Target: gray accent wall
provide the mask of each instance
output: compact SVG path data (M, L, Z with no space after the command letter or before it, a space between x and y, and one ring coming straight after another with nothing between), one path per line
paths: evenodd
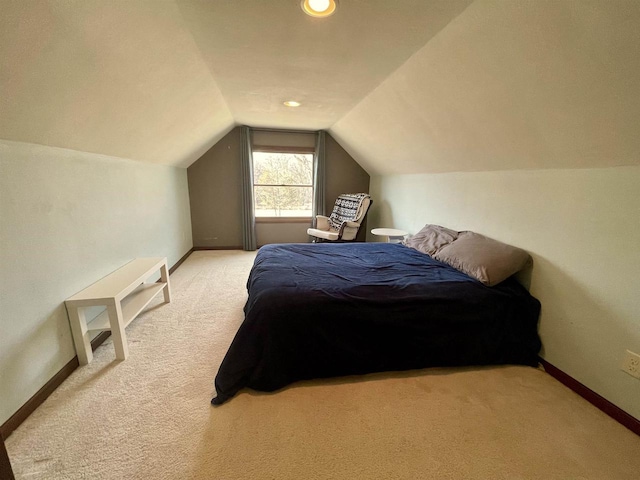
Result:
M241 248L242 242L241 216L240 153L240 127L236 127L187 169L188 173L189 191L194 247L223 248ZM325 212L330 214L336 197L341 193L369 192L369 175L360 166L331 136L327 134L326 147L326 169L327 175ZM305 242L309 239L305 232L309 226L308 222L260 223L256 227L258 245L273 243ZM255 131L253 135L254 144L265 146L298 147L302 146L313 147L316 134L309 133ZM358 240L364 240L366 236L366 223L359 233Z
M225 247L242 248L241 195L240 131L239 126L232 130L187 169L194 247Z
M4 422L76 355L64 300L137 257L156 256L167 257L169 265L174 265L192 246L186 169L154 165L95 154L32 144L0 140L0 292L0 424Z

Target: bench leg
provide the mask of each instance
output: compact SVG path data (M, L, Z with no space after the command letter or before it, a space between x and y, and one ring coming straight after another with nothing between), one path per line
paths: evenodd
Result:
M166 262L160 267L161 279L162 282L166 283L163 289L164 300L166 304L171 302L170 284L169 275Z
M93 358L93 354L88 331L83 307L67 306L74 343L80 365L86 365L91 362Z
M111 329L111 333L116 354L116 358L120 360L125 360L128 355L128 347L125 333L125 329L123 316L120 302L114 301L113 303L107 306Z

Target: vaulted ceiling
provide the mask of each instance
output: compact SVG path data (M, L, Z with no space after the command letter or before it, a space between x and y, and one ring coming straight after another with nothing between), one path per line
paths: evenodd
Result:
M0 0L0 138L60 147L162 164L188 166L236 125L313 130L326 128L369 173L376 174L540 168L577 168L640 164L640 2L633 0L475 0L340 0L337 12L327 19L310 18L301 11L299 0L143 0L121 1L87 0ZM301 108L284 107L284 100L300 100Z

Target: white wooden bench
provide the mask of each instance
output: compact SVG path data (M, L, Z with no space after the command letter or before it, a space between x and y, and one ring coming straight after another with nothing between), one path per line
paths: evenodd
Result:
M85 365L92 361L93 354L90 342L90 332L111 331L117 359L125 360L128 354L128 349L125 333L125 328L151 301L162 290L164 294L164 302L170 302L170 284L166 258L155 257L153 258L137 258L78 293L69 298L65 302L69 317L75 346L80 364ZM105 306L106 310L87 324L85 316L85 307ZM161 281L157 283L143 283L160 270Z

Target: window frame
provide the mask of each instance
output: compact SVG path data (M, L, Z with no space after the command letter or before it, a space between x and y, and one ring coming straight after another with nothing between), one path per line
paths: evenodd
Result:
M252 166L253 164L253 153L266 153L299 154L307 155L312 153L312 173L314 170L316 161L315 154L316 150L315 147L295 146L282 146L260 145L252 145ZM313 217L313 212L308 216L287 217L277 216L254 216L256 223L310 223ZM311 187L313 196L315 194L314 189L313 178L311 185L281 185L259 184L255 184L255 177L252 178L252 187L254 190L254 211L255 209L255 186L278 186L303 187L307 188Z

